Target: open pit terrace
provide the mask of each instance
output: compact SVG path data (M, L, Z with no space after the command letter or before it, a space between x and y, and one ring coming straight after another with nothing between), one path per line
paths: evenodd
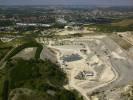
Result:
M96 35L94 36L71 38L64 39L50 40L47 41L47 45L45 44L47 46L55 51L56 56L51 56L51 60L52 59L54 59L52 57L56 57L57 61L57 62L67 75L69 82L67 86L65 86L65 88L70 89L76 89L86 100L90 100L89 96L90 98L91 93L97 90L103 91L110 90L115 87L120 86L127 84L131 80L133 80L133 63L132 59L130 59L125 51L122 50L120 46L109 37L105 35Z

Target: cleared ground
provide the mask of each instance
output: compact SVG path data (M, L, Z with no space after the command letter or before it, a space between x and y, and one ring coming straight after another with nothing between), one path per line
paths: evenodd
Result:
M97 89L101 91L111 90L112 88L124 85L126 84L133 79L132 74L133 76L133 66L132 59L128 58L127 53L118 45L110 38L106 36L103 35L99 36L92 36L76 38L67 39L56 41L52 41L49 47L56 49L58 63L60 64L62 69L67 73L67 77L69 78L69 83L67 87L65 88L69 89L73 88L80 92L84 97L84 98L89 100L89 95L96 90L97 92ZM81 59L78 59L70 58L73 55L77 55L81 57ZM73 60L71 61L65 61L63 58L67 56L68 58Z
M12 57L13 59L16 58L22 58L26 60L33 59L35 56L36 52L36 48L34 47L32 48L27 48L19 52L19 53Z

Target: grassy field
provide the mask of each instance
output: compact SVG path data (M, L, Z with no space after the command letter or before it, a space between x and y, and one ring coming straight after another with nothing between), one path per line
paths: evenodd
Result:
M118 22L114 23L111 24L114 26L121 26L125 27L131 25L133 26L133 19L125 19Z
M87 25L88 29L90 28L94 28L97 29L93 31L100 32L108 33L117 32L122 32L129 31L133 31L133 18L128 18L130 19L127 18L125 19L119 19L115 20L110 23L106 24L93 24Z
M94 31L99 32L109 33L116 32L122 32L129 31L133 31L133 26L132 25L128 26L123 26L125 27L121 26L116 26L109 24L95 24L87 26L90 28L96 28L96 30Z

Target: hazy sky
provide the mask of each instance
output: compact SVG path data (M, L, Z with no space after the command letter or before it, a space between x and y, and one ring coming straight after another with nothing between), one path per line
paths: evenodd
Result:
M0 0L0 5L106 5L104 6L109 5L119 5L117 6L122 5L128 5L133 6L133 0Z

